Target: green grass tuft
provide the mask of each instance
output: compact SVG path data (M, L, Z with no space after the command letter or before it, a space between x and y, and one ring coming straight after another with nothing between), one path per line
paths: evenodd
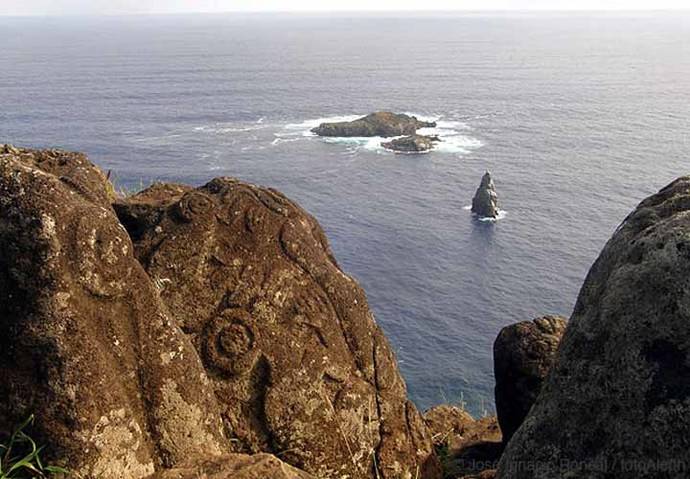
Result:
M34 420L34 416L32 415L14 431L6 443L0 445L0 479L33 479L48 478L58 474L69 475L69 471L60 467L49 465L44 465L41 460L41 453L44 447L38 447L34 440L30 436L25 433L26 428L32 424Z

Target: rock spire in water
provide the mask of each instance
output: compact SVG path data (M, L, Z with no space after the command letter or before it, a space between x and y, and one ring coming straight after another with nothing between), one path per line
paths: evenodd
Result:
M480 185L476 192L472 202L472 207L471 211L480 217L489 218L496 218L499 212L498 205L498 198L495 190L495 186L492 178L490 172L487 171L482 178Z

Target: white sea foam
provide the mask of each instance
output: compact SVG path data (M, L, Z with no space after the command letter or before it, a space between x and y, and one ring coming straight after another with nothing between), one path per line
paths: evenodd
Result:
M217 134L240 133L254 131L265 128L264 124L258 122L253 124L247 125L225 124L219 123L194 127L194 131L210 134Z
M488 217L478 217L476 214L472 213L473 218L477 219L478 221L487 222L495 222L499 220L503 219L508 215L508 211L498 209L498 216L494 218ZM472 206L471 205L467 205L462 208L462 209L467 211L471 211Z
M494 218L490 217L477 217L477 220L483 222L496 222L505 218L508 214L509 213L503 210L499 210L498 212L498 216Z
M307 120L300 123L289 124L285 125L285 130L290 131L284 136L292 136L296 135L307 136L318 136L310 131L313 129L323 123L340 122L353 121L365 115L345 115L343 116L336 116L313 119Z
M276 137L271 143L271 145L276 146L282 143L285 143L298 141L302 138L288 138Z
M419 129L418 133L424 135L437 135L442 140L435 145L434 151L453 154L466 154L483 146L482 141L467 134L473 129L464 121L445 119L439 115L423 115L407 112L408 115L417 117L419 120L438 123L436 127ZM295 136L310 137L318 137L310 130L323 123L352 121L366 115L360 114L326 117L306 120L300 123L286 124L283 132L275 134L279 138ZM350 150L364 149L368 151L383 152L388 151L380 145L385 142L390 141L394 138L370 137L322 137L321 140L327 143L344 145Z

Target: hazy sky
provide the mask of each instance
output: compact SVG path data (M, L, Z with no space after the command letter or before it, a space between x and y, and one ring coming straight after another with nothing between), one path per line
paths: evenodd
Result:
M690 9L690 0L0 0L0 15L110 14L148 13L212 12L233 11L307 11L368 10L623 10Z

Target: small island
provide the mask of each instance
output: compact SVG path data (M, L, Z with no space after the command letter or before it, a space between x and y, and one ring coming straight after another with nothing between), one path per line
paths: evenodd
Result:
M432 150L437 142L441 141L437 135L429 136L415 134L402 137L396 138L389 142L382 143L383 148L399 153L413 154L426 153Z
M422 121L413 116L388 112L376 112L353 121L343 122L323 123L317 127L312 129L311 132L319 136L328 137L391 137L415 135L418 129L436 127L436 122L430 122Z
M490 172L487 171L483 176L480 185L477 190L473 199L471 211L480 218L497 218L499 214L498 202L498 198L495 190L495 186Z

